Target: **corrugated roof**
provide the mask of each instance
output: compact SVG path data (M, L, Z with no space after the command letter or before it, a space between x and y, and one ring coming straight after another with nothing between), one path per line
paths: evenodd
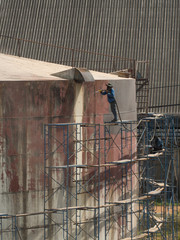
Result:
M30 0L26 1L18 0L14 1L8 0L1 0L2 8L1 35L11 37L22 39L32 40L33 42L1 37L0 48L0 52L52 62L59 63L103 71L110 71L129 66L128 61L114 59L110 56L96 55L88 52L95 52L107 55L113 55L140 60L150 60L150 111L176 113L180 112L180 85L179 81L180 37L180 5L179 0L117 0L56 0L36 1ZM76 51L72 49L81 49L86 51ZM46 44L38 44L34 42L40 42Z

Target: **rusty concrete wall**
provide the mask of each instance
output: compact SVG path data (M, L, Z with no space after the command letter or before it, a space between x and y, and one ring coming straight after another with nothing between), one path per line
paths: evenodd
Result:
M44 169L43 156L44 155L43 150L43 124L54 122L67 122L72 121L74 94L74 86L73 82L62 81L38 82L11 82L0 82L0 129L1 143L0 173L1 177L0 186L0 200L2 204L0 204L0 212L4 213L13 214L32 212L38 212L43 210ZM34 220L31 218L23 218L21 227L25 229L29 226L29 222L36 225L43 226L43 220L41 216ZM23 239L27 239L27 234L31 240L33 236L33 232L23 231L22 234ZM36 230L36 236L43 233L41 229L40 233Z
M0 212L4 213L13 214L36 212L43 211L44 171L44 152L43 125L47 123L52 123L75 122L76 114L74 111L76 92L75 81L34 81L30 82L16 81L10 81L6 82L0 81L0 141L0 173L1 177L0 186ZM38 216L34 221L32 218L25 218L22 220L22 226L25 230L28 226L30 222L41 227L43 224L43 220L42 216ZM36 230L34 234L31 232L23 231L23 239L29 238L30 239L39 233L42 237L43 232L41 228L41 231ZM86 114L86 120L90 122L94 121L94 109L91 105ZM87 99L85 99L84 108L88 105ZM94 83L93 86L87 86L94 90Z
M64 123L80 121L90 123L103 123L105 115L111 114L109 110L109 106L106 99L100 95L95 95L95 91L108 81L99 81L92 83L84 83L83 86L79 86L73 81L37 81L21 81L0 81L0 161L0 173L1 177L0 186L0 213L16 214L43 211L44 193L44 146L43 125L47 123ZM22 239L43 239L43 215L31 217L23 217L17 220L21 228L21 233ZM6 234L3 239L10 239L10 235ZM111 157L118 156L115 151ZM81 110L77 112L76 107ZM28 229L30 227L33 229Z

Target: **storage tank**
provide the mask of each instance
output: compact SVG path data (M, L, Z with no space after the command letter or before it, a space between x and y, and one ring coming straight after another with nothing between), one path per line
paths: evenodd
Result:
M46 210L46 190L47 184L45 184L45 154L44 149L46 141L44 130L44 126L60 124L72 124L76 125L86 124L90 129L95 126L99 126L99 152L98 163L96 163L96 158L88 156L87 149L79 152L77 156L79 161L78 164L87 165L98 165L120 161L124 158L132 160L136 157L136 141L135 137L132 133L132 128L127 130L122 123L122 121L136 121L136 112L135 79L129 78L121 78L115 75L96 72L85 69L75 69L65 66L1 54L0 57L1 67L0 76L0 123L1 155L0 159L1 173L0 198L1 202L0 206L0 210L2 214L11 216L17 227L18 233L22 239L43 239L46 233L45 229L49 229L51 224L50 220L44 223L44 210ZM126 167L121 165L110 171L113 176L111 180L114 181L114 187L118 186L117 193L113 190L112 181L110 191L114 192L111 199L109 194L105 203L105 185L107 185L104 167L99 167L98 178L99 189L98 191L99 205L96 206L99 210L99 227L96 233L93 227L90 228L94 235L105 239L105 235L106 227L100 219L104 217L106 207L100 208L100 204L104 205L130 197L129 193L125 196L120 191L119 184L123 185L122 176L126 174L126 187L123 188L134 189L132 196L137 195L138 191L137 181L131 176L130 172L133 167L136 172L136 165L127 164ZM98 91L99 89L106 88L107 82L111 82L115 90L116 99L120 114L120 118L119 123L112 125L108 123L113 117L106 96L102 96ZM110 228L109 238L129 235L121 228ZM90 197L88 201L89 193L79 194L78 198L82 206L87 206L92 204ZM60 235L64 231L70 239L78 234L75 231L77 225L71 223L67 234L67 229L62 231L61 227ZM51 205L52 208L59 208L59 203L63 201L63 196L59 195L53 198ZM3 239L11 239L14 227L12 226L6 231L2 231ZM94 130L82 130L83 142L90 138ZM52 227L47 236L50 239L60 239ZM80 233L81 239L87 239L88 229L88 224L82 228L87 230ZM56 158L56 165L64 165L67 155L62 158ZM93 168L86 170L81 171L81 175L90 177ZM9 218L5 218L3 222L4 230L12 222ZM74 206L74 201L65 205L66 209ZM88 149L94 147L94 142L87 142ZM74 155L71 160L71 164L76 164ZM116 226L123 225L120 218ZM133 223L134 228L136 223L135 219L130 219ZM73 145L71 149L75 149L76 143L72 141ZM105 154L105 149L109 146L108 154ZM100 138L105 138L105 132L106 127L106 142ZM112 180L119 175L118 181ZM88 219L88 214L82 219L84 220ZM64 139L60 133L60 140ZM123 142L127 146L123 148ZM51 164L54 165L54 158ZM48 187L52 187L51 183Z

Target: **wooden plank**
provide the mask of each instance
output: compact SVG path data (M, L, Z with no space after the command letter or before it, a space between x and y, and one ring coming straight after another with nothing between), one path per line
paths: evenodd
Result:
M133 202L145 200L149 198L151 198L151 196L149 196L145 195L147 196L142 196L137 198L131 199L127 199L119 201L109 202L111 203L114 204L112 203L119 204L127 204Z
M151 191L146 194L148 195L156 195L161 193L164 189L165 188L158 188L155 190Z
M165 221L163 219L158 217L154 215L151 217L158 223L163 223Z
M144 178L141 177L141 180L143 180L147 181L151 184L156 186L163 187L164 189L165 185L165 184L161 182L160 183L153 180L152 179ZM166 183L166 187L169 187L168 183L167 185Z
M166 150L164 149L156 153L152 154L148 154L147 156L151 158L156 157L163 155L163 152Z
M148 236L148 234L146 233L142 233L144 234L141 234L132 238L130 237L121 239L124 240L135 240L142 239Z
M159 224L158 224L151 228L145 231L145 232L154 233L155 233L161 229L162 223L161 223Z

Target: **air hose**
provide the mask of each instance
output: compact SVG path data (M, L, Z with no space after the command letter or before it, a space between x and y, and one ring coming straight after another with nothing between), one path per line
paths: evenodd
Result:
M139 124L133 129L129 129L123 122L121 117L118 105L116 100L115 97L114 97L117 110L119 118L120 121L123 127L129 131L132 131L134 136L136 137L135 132L134 134L134 129L136 129L137 128Z

